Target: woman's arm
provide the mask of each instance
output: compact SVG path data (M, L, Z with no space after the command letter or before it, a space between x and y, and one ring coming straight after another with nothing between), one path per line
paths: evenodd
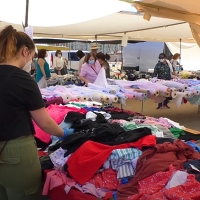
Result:
M40 67L42 73L45 78L46 76L46 74L44 69L44 65L45 61L44 60L40 58L38 61L38 63Z
M79 76L80 80L86 83L85 84L87 87L89 82L84 76L83 78L83 76Z
M57 58L56 56L53 60L53 68L54 68L58 67L56 65Z
M81 68L81 70L79 76L80 80L84 81L87 86L89 82L90 81L85 78L87 74L87 68L85 64L83 64Z
M68 64L68 59L67 61L66 57L64 61L67 66Z
M59 136L57 137L62 137L64 136L64 132L63 129L61 129L49 115L46 110L45 108L40 108L42 109L33 110L35 111L30 111L30 113L32 117L32 118L39 127L44 131L50 134L50 135Z
M158 73L158 69L157 64L154 69L153 77L157 77Z

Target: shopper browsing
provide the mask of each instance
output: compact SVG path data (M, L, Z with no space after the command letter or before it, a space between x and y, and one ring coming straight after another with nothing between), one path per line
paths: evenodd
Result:
M57 136L61 139L67 136L68 131L60 128L52 119L47 112L38 87L35 81L31 78L30 74L23 70L26 65L30 65L35 53L35 46L32 40L23 32L16 31L12 26L9 26L0 32L0 92L1 96L0 101L0 200L40 200L42 197L41 193L42 189L42 177L41 168L35 143L34 136L35 132L32 120L33 119L40 128L49 134Z
M159 60L154 69L154 73L153 76L158 78L159 79L167 80L171 80L172 70L168 63L166 59L166 55L164 53L160 53L162 54L159 54ZM159 103L157 109L164 108L171 108L168 106L169 100L167 97L163 102Z
M81 70L79 76L80 80L84 82L87 87L88 83L94 83L101 69L101 66L99 62L98 62L94 53L90 53L86 55L85 59L85 63L82 65Z

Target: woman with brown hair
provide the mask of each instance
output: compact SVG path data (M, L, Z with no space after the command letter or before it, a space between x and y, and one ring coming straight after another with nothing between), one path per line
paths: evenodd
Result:
M44 49L40 49L38 52L38 60L36 62L36 81L38 85L39 88L46 88L47 86L47 79L49 79L51 77L50 72L49 65L45 58L47 57L47 51Z
M53 66L56 74L61 75L63 75L67 73L65 68L68 63L67 59L63 57L62 58L62 54L61 50L57 50L55 54L55 58L53 60Z
M183 70L183 69L179 62L178 63L178 59L180 59L180 55L181 54L178 53L174 54L171 60L172 68L173 66L173 71L177 71L177 67L180 69L178 70Z
M110 67L108 62L106 61L109 60L110 60L110 56L107 54L104 55L102 52L96 54L97 59L101 65L103 67L104 67L106 74L106 78L110 78Z
M42 196L42 176L38 153L34 138L33 136L35 132L32 120L44 131L52 135L58 136L61 139L67 136L68 131L60 128L48 114L47 112L38 87L36 83L27 72L22 69L27 65L30 65L35 53L35 45L28 35L23 32L16 31L12 26L9 26L0 32L0 92L1 96L0 101L0 200L41 200Z
M85 63L82 65L81 70L79 76L82 82L83 81L87 87L88 83L94 83L101 69L101 65L100 64L97 60L95 54L91 52L92 53L87 54L85 58Z

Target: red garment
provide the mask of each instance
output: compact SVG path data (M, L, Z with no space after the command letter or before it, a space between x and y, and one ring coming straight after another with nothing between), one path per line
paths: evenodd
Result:
M57 187L49 191L48 197L49 196L51 200L97 200L97 197L91 196L93 195L87 194L81 193L81 192L73 188L72 187L68 194L67 195L64 189L65 187L64 183L63 185ZM47 173L51 172L53 170L46 170L42 171L44 172L44 180L46 179L47 175Z
M53 189L62 185L67 185L71 188L72 187L76 185L74 184L76 184L74 180L68 177L67 176L66 174L62 172L57 170L53 170L53 171L47 173L45 183L44 185L42 194L44 195L48 195L49 191L51 191Z
M68 169L70 176L80 184L83 185L91 179L100 168L109 156L113 150L118 149L123 149L132 147L136 147L140 149L144 146L148 146L155 145L156 143L156 137L152 135L147 136L140 139L136 142L123 144L122 145L110 146L90 141L85 142L76 152L71 155L67 162L68 168Z
M188 102L187 99L183 98L183 103L186 104Z
M55 188L49 192L49 196L51 200L97 200L97 197L93 196L89 194L85 194L80 192L80 191L77 190L72 188L68 194L67 195L64 189L65 186L63 185L61 186L60 186L56 188Z
M46 109L48 113L55 122L59 125L63 120L65 116L68 112L79 112L85 114L87 112L86 110L82 108L78 109L73 107L62 106L56 105L51 105ZM36 132L34 136L43 142L47 143L47 145L50 141L50 135L45 132L39 128L39 127L33 120L34 127Z
M157 200L155 199L164 200L169 200L167 199L174 200L178 200L182 199L187 200L199 200L200 198L200 184L195 178L193 175L188 175L186 183L183 184L169 189L164 188L170 179L174 171L175 171L173 167L170 167L170 170L166 172L159 172L139 182L140 189L139 190L139 194L135 195L129 197L128 200Z
M120 183L119 179L118 181L117 178L117 172L112 170L113 169L108 169L106 170L101 172L94 176L89 182L90 183L94 184L96 188L102 188L110 190L110 191L115 190L119 187Z
M170 165L172 164L177 169L181 169L184 162L191 160L200 159L200 154L194 151L194 149L185 143L180 140L177 140L173 143L169 143L159 144L154 147L156 148L149 149L143 152L142 156L138 159L136 169L136 173L134 177L128 184L122 185L118 188L118 200L127 200L128 196L131 196L138 193L138 182L158 172L163 172L168 171Z
M48 152L46 152L39 150L38 153L39 158L40 157L48 155Z

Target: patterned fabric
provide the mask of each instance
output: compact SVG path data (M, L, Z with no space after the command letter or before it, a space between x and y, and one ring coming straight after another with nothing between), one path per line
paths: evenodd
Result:
M154 73L153 76L159 78L157 79L171 80L171 73L169 65L166 63L158 62L155 67L154 69Z
M174 200L181 200L181 199L185 200L189 200L193 199L196 200L200 199L200 183L196 181L193 175L188 175L187 180L184 184L179 185L168 189L165 187L170 180L173 176L175 171L174 167L170 166L170 170L167 172L159 172L150 177L146 178L139 182L140 189L139 190L139 194L135 195L129 197L128 200L158 200L156 199L163 200L169 200L167 199Z
M131 160L142 155L142 153L139 149L135 148L128 148L126 149L117 149L112 151L112 153L109 158L111 160L115 160L124 159Z
M120 183L117 179L117 172L116 172L111 169L108 169L104 171L100 173L99 173L92 178L89 182L90 183L94 184L96 188L102 188L110 190L110 191L115 190L119 187Z
M64 157L64 155L66 151L67 150L63 150L62 148L60 148L51 154L49 156L52 162L56 168L62 168L70 156L70 154L68 157Z
M140 157L142 153L139 149L135 148L128 148L126 149L117 149L112 151L112 153L108 159L113 170L115 170L118 172L117 177L118 179L122 179L122 178L134 176L135 173L134 170L132 163L132 159L133 160L136 158Z
M126 164L120 166L118 169L117 179L123 179L125 177L133 177L135 173L134 169L133 168L132 162L128 163L124 163Z

